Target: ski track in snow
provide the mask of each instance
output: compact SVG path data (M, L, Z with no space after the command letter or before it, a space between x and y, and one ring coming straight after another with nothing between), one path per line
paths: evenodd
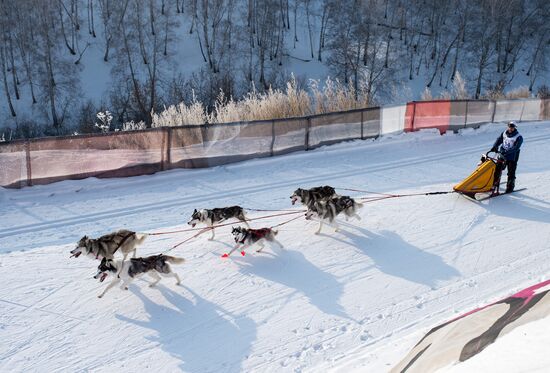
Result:
M135 371L150 368L163 372L322 371L356 366L354 358L361 358L361 370L373 366L389 369L402 356L392 356L390 361L380 361L383 350L399 344L404 352L417 341L410 336L549 276L550 236L550 169L545 159L550 142L550 123L520 124L525 141L518 168L518 186L528 190L479 203L471 202L455 194L399 198L367 203L360 213L362 220L341 221L340 233L325 225L320 235L313 235L318 223L301 219L279 227L279 238L285 249L267 247L260 255L247 248L247 255L221 260L219 256L233 244L228 227L217 229L215 241L207 241L207 233L169 252L186 258L186 264L173 267L183 280L179 288L169 279L150 290L145 280L136 280L125 293L116 287L102 299L95 298L104 286L92 278L98 263L87 258L69 259L69 251L83 234L97 236L121 227L146 232L185 229L192 209L237 204L256 209L292 209L288 198L295 188L327 184L339 187L390 193L411 193L449 190L476 167L479 154L489 149L503 125L492 125L443 136L430 131L334 145L311 151L200 170L175 170L150 176L119 179L68 181L18 190L0 189L0 268L4 285L0 297L0 371ZM197 232L149 237L138 251L139 256L163 251ZM295 215L252 221L254 227L276 225ZM251 218L271 213L249 211ZM359 198L364 193L339 191Z

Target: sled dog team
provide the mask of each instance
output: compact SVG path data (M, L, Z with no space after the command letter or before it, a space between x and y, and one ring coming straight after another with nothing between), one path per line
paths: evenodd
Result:
M146 239L147 235L123 229L97 238L82 237L79 241L76 248L71 251L71 257L77 257L84 254L95 259L101 259L95 279L103 282L107 276L112 276L112 281L98 297L101 298L109 290L122 282L120 288L126 290L131 282L137 277L146 274L154 280L149 286L153 287L164 277L174 277L178 286L181 278L171 269L170 264L178 264L183 263L185 259L161 254L136 258L136 248ZM298 201L307 208L305 215L306 220L318 219L319 226L315 234L319 234L324 223L331 225L338 231L338 226L335 221L337 216L343 215L346 220L350 217L361 219L356 211L364 205L347 196L341 196L336 193L334 188L329 186L322 186L309 189L298 188L290 197L293 205ZM271 228L252 229L248 224L243 208L239 206L221 208L194 210L191 219L188 224L194 227L199 223L203 224L212 231L211 240L215 237L215 225L230 219L236 219L244 223L246 227L239 226L232 229L235 245L224 257L231 255L235 250L254 245L259 246L256 252L261 252L264 247L265 242L274 243L283 248L282 244L274 238L278 232ZM122 253L122 259L115 259L115 252ZM130 261L126 261L127 255L133 251L133 256ZM241 251L241 255L245 255L245 251Z

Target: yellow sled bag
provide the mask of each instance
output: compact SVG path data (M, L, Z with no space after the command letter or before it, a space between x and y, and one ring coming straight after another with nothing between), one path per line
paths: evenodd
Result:
M485 193L494 191L496 172L497 174L497 160L489 157L486 157L484 162L478 166L476 170L472 174L459 184L455 185L453 189L458 192L471 196L477 193Z

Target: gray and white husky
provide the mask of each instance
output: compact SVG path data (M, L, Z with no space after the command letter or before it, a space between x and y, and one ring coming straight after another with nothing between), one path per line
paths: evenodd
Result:
M276 243L281 249L284 246L278 241L275 238L278 232L270 228L253 229L241 227L237 227L232 229L232 234L233 234L236 245L228 254L224 254L224 257L231 255L234 251L241 247L250 246L257 243L260 247L255 252L260 252L264 249L265 242Z
M133 251L133 256L136 257L136 247L143 243L147 235L138 233L124 229L112 233L104 235L98 238L90 238L87 236L82 237L77 244L77 247L70 252L73 256L78 257L83 253L96 259L104 258L113 259L116 252L119 251L123 254L123 260L125 260L128 254Z
M315 187L310 189L306 189L298 188L290 197L293 205L298 201L309 208L311 206L316 202L329 199L337 195L334 188L330 186L324 185L326 186Z
M357 214L357 210L363 206L363 204L357 202L348 196L338 196L325 201L324 200L316 202L312 205L308 206L308 210L305 215L307 221L313 218L318 218L320 223L319 227L315 234L319 234L323 224L325 222L335 227L335 231L338 231L338 226L335 221L337 216L343 213L347 219L350 217L354 217L361 221L361 217Z
M193 227L198 223L202 223L206 225L212 230L212 235L210 240L214 239L215 234L213 226L226 220L233 218L237 219L245 223L247 227L249 227L248 223L247 223L243 208L239 206L232 206L228 207L209 209L203 209L199 210L195 209L192 215L191 220L187 223Z
M103 291L98 297L102 298L107 291L121 282L122 280L121 289L128 290L128 285L137 277L147 274L155 280L148 286L153 287L161 280L160 276L167 277L174 277L178 286L181 282L179 276L173 272L168 263L177 264L183 263L185 260L181 258L160 254L154 256L135 258L131 258L130 261L125 262L118 260L103 258L98 268L98 273L93 277L102 283L108 275L113 277L112 281Z

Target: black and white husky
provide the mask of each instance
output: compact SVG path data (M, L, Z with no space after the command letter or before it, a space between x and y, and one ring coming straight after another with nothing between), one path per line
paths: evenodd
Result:
M275 238L278 232L270 228L253 229L241 227L237 227L232 229L232 234L233 234L236 245L228 254L224 254L223 257L226 257L232 254L233 252L241 247L250 246L257 243L260 247L255 252L260 252L263 250L265 242L276 243L281 249L284 246L278 241ZM244 256L244 250L240 253Z
M199 210L195 209L192 215L191 220L187 223L193 227L198 223L202 223L206 225L212 230L212 235L210 240L213 240L215 235L213 226L226 220L233 218L237 219L243 222L248 226L244 212L243 208L239 206L231 206L231 207L208 209L203 209Z
M304 205L308 207L312 206L316 202L329 199L337 195L334 188L330 186L322 186L309 189L304 189L298 188L290 197L293 205L298 201Z
M130 283L137 277L147 274L155 280L148 286L153 287L161 280L160 274L164 277L175 277L177 281L176 284L179 285L181 281L177 273L174 273L168 263L179 264L185 261L183 258L174 257L160 254L147 257L133 258L129 261L125 262L117 260L103 258L98 268L98 273L93 277L102 283L108 275L113 277L112 281L98 297L101 298L110 289L122 281L121 289L127 290Z
M78 257L83 253L88 256L98 259L102 258L113 259L114 255L117 251L121 252L123 256L123 260L125 260L128 254L133 251L133 256L136 257L136 247L143 243L143 242L147 236L146 234L139 234L135 232L123 229L112 233L104 235L98 238L90 238L87 236L82 237L77 244L77 247L70 252L71 256Z
M323 222L327 222L335 227L335 231L338 231L338 226L335 221L337 216L343 213L347 219L350 217L354 217L361 221L361 217L357 214L357 210L363 206L363 204L357 202L348 196L338 196L327 200L323 200L316 202L312 205L308 206L308 210L305 215L307 221L313 218L318 218L320 223L319 227L315 234L319 234L322 228Z

